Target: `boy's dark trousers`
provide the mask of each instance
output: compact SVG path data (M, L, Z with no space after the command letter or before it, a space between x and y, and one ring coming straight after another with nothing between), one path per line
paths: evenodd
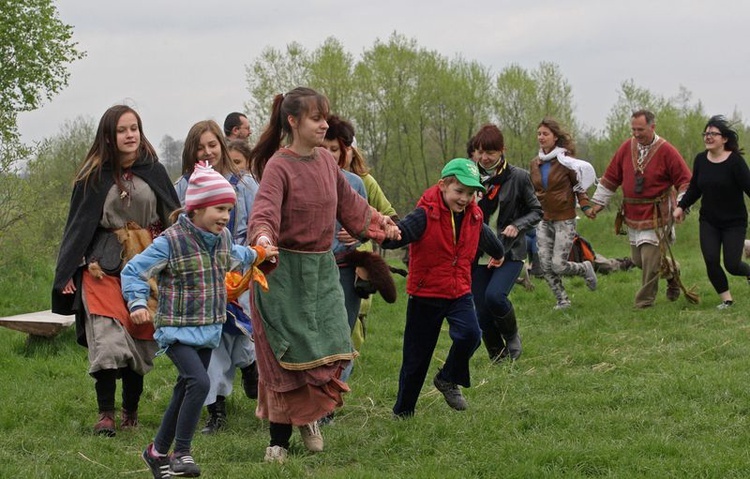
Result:
M472 296L470 293L455 299L429 298L410 296L408 301L404 336L402 364L399 380L399 392L393 411L396 416L407 416L413 414L422 387L429 368L430 362L439 337L443 319L447 319L452 345L442 370L441 379L466 387L470 387L469 361L481 342L481 332L476 315Z

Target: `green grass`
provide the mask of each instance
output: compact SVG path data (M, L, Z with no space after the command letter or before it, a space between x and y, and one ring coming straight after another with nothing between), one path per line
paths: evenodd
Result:
M267 426L254 417L254 404L237 391L229 399L230 429L213 437L195 436L194 454L206 477L223 478L484 478L588 477L707 478L750 478L748 366L748 286L742 277L729 279L737 304L729 311L717 311L718 298L707 281L697 242L697 222L694 216L679 229L675 253L682 264L685 284L698 286L702 303L666 302L663 281L656 307L643 311L632 310L633 298L639 284L640 270L601 276L598 291L588 292L581 278L565 279L574 307L564 312L553 311L554 299L545 282L535 279L536 290L530 292L518 287L513 291L525 352L516 364L491 365L482 346L472 361L472 387L464 391L471 407L465 412L451 411L429 381L449 350L447 330L442 335L414 419L394 421L390 413L396 394L405 308L405 294L393 306L376 299L368 324L368 336L350 382L352 389L334 424L323 429L327 450L315 456L304 452L298 434L294 433L291 458L284 466L263 464L262 457L268 438ZM93 382L86 373L86 351L76 345L71 329L53 340L27 343L24 334L0 328L0 464L0 477L70 478L149 477L138 455L154 434L171 393L175 372L168 358L158 357L155 371L147 376L139 430L108 439L91 436L96 410ZM593 221L581 220L579 232L606 256L627 256L627 238L613 236L610 216ZM11 298L20 294L9 289L4 301L26 307L27 302Z

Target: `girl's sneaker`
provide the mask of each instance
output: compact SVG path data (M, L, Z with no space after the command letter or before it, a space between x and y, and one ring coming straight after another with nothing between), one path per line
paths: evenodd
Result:
M722 310L731 308L733 304L733 300L726 300L717 306L717 309Z
M303 426L299 426L299 430L302 438L303 443L307 450L311 452L319 452L323 451L324 445L323 438L319 427L317 421L314 421Z
M552 308L555 310L564 310L570 308L572 304L569 300L562 300L557 302L557 304Z
M173 476L190 477L199 477L201 473L199 466L195 462L193 458L190 454L185 454L178 456L173 454L169 463L169 474Z
M152 450L153 444L150 444L143 452L141 456L144 461L148 466L152 474L154 479L166 479L170 478L170 460L168 456L160 456L152 455Z
M281 446L270 446L266 448L264 459L265 462L274 463L284 463L288 456L288 450Z

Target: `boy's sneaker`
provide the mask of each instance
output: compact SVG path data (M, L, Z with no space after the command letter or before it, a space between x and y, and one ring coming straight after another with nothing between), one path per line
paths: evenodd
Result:
M591 291L595 291L597 287L597 277L593 265L590 261L585 261L581 264L583 264L585 269L584 276L586 285Z
M192 456L188 454L177 456L173 454L169 462L169 473L171 476L192 477L199 477L201 473L199 466L195 462Z
M154 478L155 479L168 479L170 476L170 460L168 456L155 456L150 453L154 444L150 444L143 452L141 456L144 461L148 466Z
M438 371L433 381L434 385L443 395L448 405L455 410L462 411L467 409L468 405L459 388L456 384L441 379L440 376L441 371Z
M270 446L266 448L264 459L265 462L274 463L284 463L288 456L288 450L280 446Z
M98 421L93 428L94 434L103 436L108 437L114 437L116 434L115 428L114 411L107 411L99 413Z
M324 444L322 435L319 427L317 421L314 421L303 426L299 426L299 429L304 445L309 452L319 452L323 451Z

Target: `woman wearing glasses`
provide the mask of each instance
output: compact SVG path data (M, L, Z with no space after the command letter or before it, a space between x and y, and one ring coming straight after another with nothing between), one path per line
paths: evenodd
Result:
M700 244L709 279L721 299L718 309L726 309L732 306L733 301L726 275L720 264L720 256L723 250L724 266L729 274L746 277L750 283L750 266L741 260L745 236L748 224L748 215L744 200L743 193L750 196L750 170L741 154L738 142L738 136L723 116L711 116L704 129L703 138L706 150L695 157L693 168L693 175L686 193L672 214L677 222L683 221L688 208L701 198L701 204L699 212L699 232Z

